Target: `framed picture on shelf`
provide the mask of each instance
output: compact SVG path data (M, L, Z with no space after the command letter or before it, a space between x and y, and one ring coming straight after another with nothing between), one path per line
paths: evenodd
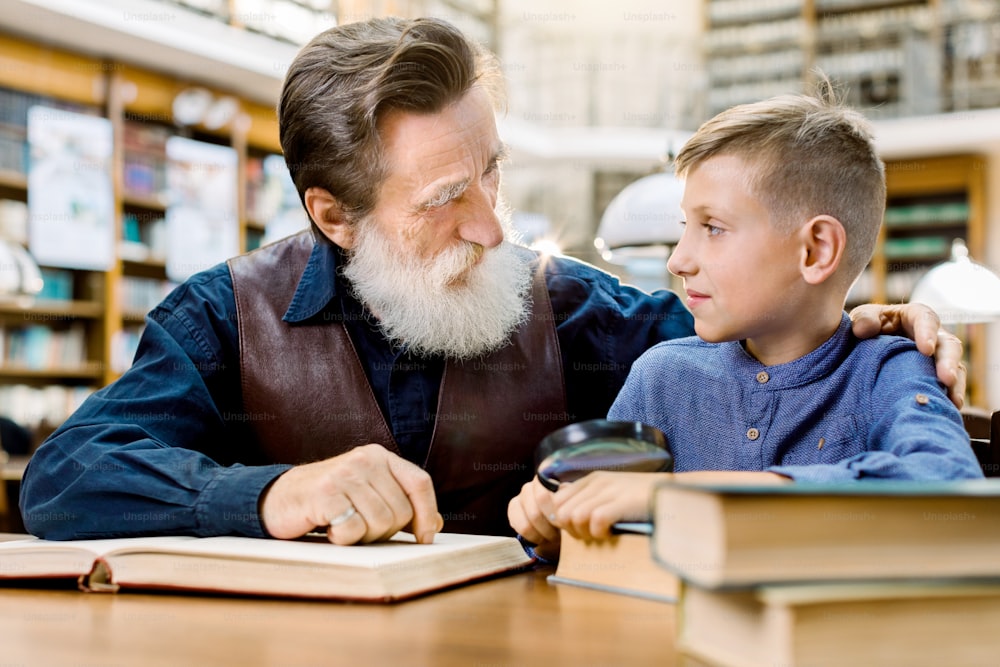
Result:
M29 247L36 261L44 266L100 271L108 271L115 262L115 221L111 163L113 143L112 124L105 118L35 105L28 110L28 138L30 157L28 172L28 211Z
M181 282L196 273L238 254L240 241L237 187L238 179L238 157L236 151L230 147L175 136L167 139L167 188L166 234L167 242L166 273L170 280Z

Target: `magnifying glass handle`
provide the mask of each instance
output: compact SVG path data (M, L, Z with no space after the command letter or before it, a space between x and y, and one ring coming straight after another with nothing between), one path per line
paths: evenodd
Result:
M559 489L559 483L554 481L543 475L540 470L536 475L536 476L541 485L548 490L554 492Z

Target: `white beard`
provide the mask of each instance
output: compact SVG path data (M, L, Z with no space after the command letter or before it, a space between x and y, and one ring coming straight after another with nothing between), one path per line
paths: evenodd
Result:
M448 248L431 259L422 259L395 246L370 219L358 220L354 245L343 273L353 287L354 294L378 319L383 334L394 344L403 346L416 355L437 355L460 360L483 356L505 345L515 329L527 319L530 311L531 268L526 258L507 240L495 248L484 251L478 244L466 242Z

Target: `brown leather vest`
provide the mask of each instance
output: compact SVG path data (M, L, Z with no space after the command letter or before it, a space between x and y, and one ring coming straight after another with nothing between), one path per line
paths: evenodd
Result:
M381 412L355 348L343 324L317 316L301 324L282 321L313 248L312 231L306 231L229 261L237 308L244 414L253 426L266 460L296 464L321 460L374 441L399 454L391 432ZM533 450L542 437L568 422L560 350L543 270L537 270L532 289L533 303L531 318L514 333L510 344L486 357L463 362L448 362L443 373L434 430L425 467L434 481L439 510L445 518L445 532L511 534L506 515L507 504L534 472Z

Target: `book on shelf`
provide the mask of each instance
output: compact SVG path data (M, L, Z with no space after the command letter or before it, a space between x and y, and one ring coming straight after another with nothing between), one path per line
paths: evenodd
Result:
M885 257L889 259L910 258L928 258L933 259L946 258L951 247L951 239L945 236L920 236L911 237L887 238L883 244L883 250Z
M21 366L33 370L46 370L82 367L86 361L86 332L81 322L75 322L63 329L57 331L45 324L12 327L6 331L3 352L3 360L14 366Z
M613 528L613 534L609 539L584 541L562 530L559 562L555 573L548 577L549 583L566 584L667 602L675 602L677 598L678 578L653 560L651 549L652 523L618 523Z
M115 373L123 373L130 368L135 357L145 325L125 325L120 329L112 334L111 343L110 366Z
M81 405L86 398L96 390L92 387L49 384L43 387L9 383L0 385L0 413L32 431L45 431L60 424Z
M72 300L74 292L73 285L74 277L72 271L65 269L60 269L44 267L40 269L43 280L43 287L41 292L36 296L40 300L45 300L62 301L67 302Z
M858 481L847 484L728 485L663 482L654 490L654 558L680 576L704 587L734 587L776 582L827 580L1000 576L1000 478L945 482Z
M129 589L164 590L261 596L381 602L400 600L526 567L532 561L516 539L509 537L441 533L432 544L417 544L411 535L402 532L385 542L354 546L340 546L329 543L324 535L312 535L296 540L262 539L230 536L210 537L163 536L99 540L51 541L30 537L0 541L0 580L76 579L81 589L94 592L116 592Z
M887 226L898 226L961 223L965 223L970 215L970 208L968 202L962 201L934 203L926 203L911 205L889 205L885 212L884 221Z
M123 187L130 196L157 199L167 190L166 162L166 142L173 133L169 128L152 123L146 123L128 119L124 125L123 139L124 153Z
M1000 649L1000 579L956 582L947 580L878 582L778 584L743 590L713 590L682 583L677 613L677 648L698 660L731 667L750 667L812 665L923 665L976 666L994 664Z

